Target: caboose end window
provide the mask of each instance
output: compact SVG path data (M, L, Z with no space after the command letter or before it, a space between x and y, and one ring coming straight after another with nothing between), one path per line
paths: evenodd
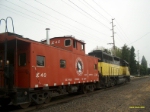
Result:
M36 57L37 61L37 66L45 66L45 57L43 56L38 56Z
M66 68L66 61L61 59L60 62L60 68Z
M26 53L22 53L20 54L19 55L19 66L26 66Z

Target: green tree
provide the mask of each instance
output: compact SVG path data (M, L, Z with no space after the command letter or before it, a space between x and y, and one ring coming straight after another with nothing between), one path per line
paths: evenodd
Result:
M115 55L118 57L122 58L122 49L116 47L115 50Z
M147 73L147 62L144 56L143 55L141 62L140 72L142 75L146 75Z
M134 75L137 73L137 66L135 58L135 52L134 54L135 50L133 46L132 46L130 50L130 61L129 59L130 72L133 76Z
M104 49L103 52L107 52L106 53L111 55L111 51L108 49Z
M122 53L121 57L122 59L127 61L128 62L129 62L130 52L130 48L125 44L122 48L122 52L121 55Z

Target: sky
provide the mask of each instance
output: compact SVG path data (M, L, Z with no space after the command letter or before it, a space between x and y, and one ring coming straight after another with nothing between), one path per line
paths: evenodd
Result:
M50 27L50 38L61 36L71 35L79 40L83 40L86 44L85 48L87 53L98 47L103 47L109 49L114 45L107 43L113 43L112 32L112 20L113 18L115 45L120 49L125 43L129 47L133 46L135 49L136 60L138 61L138 50L139 52L139 59L140 63L143 55L145 57L150 68L150 50L149 46L150 40L150 10L149 8L150 4L150 0L0 0L0 19L5 19L10 16L13 20L15 33L34 40L40 41L46 38L46 33L45 29ZM10 19L8 19L8 24L7 24L9 32L13 32L12 24ZM5 32L5 24L3 21L0 26L0 33Z

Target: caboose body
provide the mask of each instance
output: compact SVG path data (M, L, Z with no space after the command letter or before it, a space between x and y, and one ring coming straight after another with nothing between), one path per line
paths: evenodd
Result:
M23 107L28 106L29 102L34 102L38 104L49 101L52 96L52 94L56 92L61 93L67 92L70 93L80 91L93 90L95 86L94 84L99 81L99 76L97 67L98 62L98 58L93 57L85 55L85 43L70 36L64 37L56 37L49 40L50 45L46 45L46 41L38 42L27 38L23 38L22 36L12 33L7 32L7 33L0 34L0 105L9 104L10 101L15 105L20 105Z

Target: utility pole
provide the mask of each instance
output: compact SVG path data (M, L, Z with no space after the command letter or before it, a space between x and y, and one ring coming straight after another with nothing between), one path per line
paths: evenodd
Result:
M112 22L112 31L113 43L114 51L115 49L115 45L114 32L114 26L116 25L113 25L113 20L114 20L113 18L111 24Z
M137 51L138 57L138 64L139 62L138 67L138 76L140 76L140 68L139 55L139 50Z
M112 32L112 36L110 37L113 37L113 43L107 43L109 44L113 44L114 53L115 55L115 44L114 33L115 35L114 29L115 25L113 24L113 20L114 20L113 18L111 23L112 25L112 30L111 28Z

